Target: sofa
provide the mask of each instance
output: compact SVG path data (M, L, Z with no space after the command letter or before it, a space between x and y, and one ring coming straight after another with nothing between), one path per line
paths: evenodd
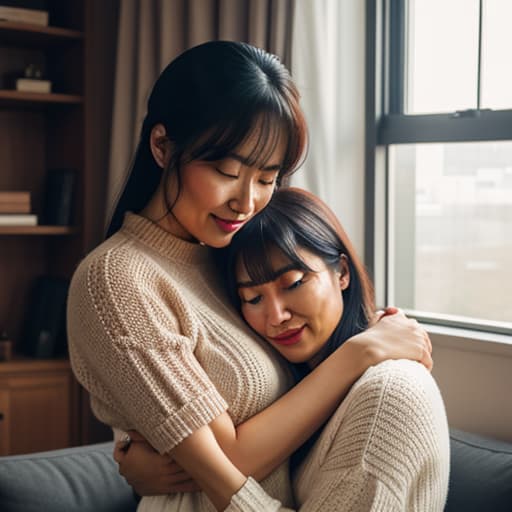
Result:
M5 512L128 512L136 511L137 503L132 490L118 473L117 466L112 458L112 442L26 455L0 457L0 511ZM451 443L451 468L449 494L445 512L512 512L512 444L494 440L452 429L450 433Z

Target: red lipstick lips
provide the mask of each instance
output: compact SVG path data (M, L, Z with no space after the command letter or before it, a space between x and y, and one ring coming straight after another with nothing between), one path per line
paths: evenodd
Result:
M217 224L220 228L222 230L227 233L230 233L237 230L240 226L244 224L245 221L235 221L223 219L219 218L220 217L213 216L213 218Z
M305 326L297 329L292 329L285 332L275 337L270 338L276 343L280 345L290 345L298 343L300 340Z

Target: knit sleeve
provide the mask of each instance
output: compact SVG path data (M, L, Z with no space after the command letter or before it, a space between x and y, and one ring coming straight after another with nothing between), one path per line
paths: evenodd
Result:
M109 411L113 417L122 418L123 425L113 425L137 430L161 453L167 452L200 427L206 425L227 409L227 405L194 355L194 336L196 327L187 312L187 307L168 283L159 283L143 260L113 258L107 253L81 264L72 280L68 302L68 332L70 357L76 377L89 392L98 406L95 411ZM104 422L110 419L99 417Z
M224 512L292 512L292 509L282 507L281 503L269 496L257 482L253 478L249 477L241 488L231 499L230 505L226 508Z

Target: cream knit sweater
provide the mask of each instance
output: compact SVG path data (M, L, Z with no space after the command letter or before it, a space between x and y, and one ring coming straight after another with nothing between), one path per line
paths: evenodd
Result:
M90 393L93 410L100 420L121 430L136 429L161 453L167 452L199 427L207 424L227 409L237 425L269 405L291 386L290 375L270 348L254 336L234 310L230 309L209 258L209 249L177 239L143 217L128 213L122 229L85 258L73 275L68 302L68 330L70 357L76 377ZM446 496L448 473L448 435L442 400L431 376L419 364L403 361L384 363L368 370L353 388L329 423L294 478L294 490L301 511L383 511L414 510L419 512L441 510ZM229 511L265 512L295 507L287 464L283 464L260 484L250 478L232 500ZM144 498L139 507L140 512L204 512L215 510L203 493L181 493L176 495Z

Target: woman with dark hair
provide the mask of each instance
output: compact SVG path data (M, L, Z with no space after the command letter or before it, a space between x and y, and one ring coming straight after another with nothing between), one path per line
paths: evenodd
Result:
M303 190L285 188L277 191L268 206L237 233L228 247L216 252L218 263L227 285L231 301L254 331L289 361L297 382L303 379L347 341L366 330L374 319L375 304L372 284L346 233L330 209L316 197ZM377 510L382 511L423 510L435 511L443 509L447 493L449 467L448 428L442 398L434 381L423 366L415 362L390 360L368 369L352 388L332 418L302 445L293 456L293 480L297 506L303 511ZM144 479L157 481L170 470L171 464L164 470L158 468L162 461L148 450L146 465L154 468L151 475L134 477L129 461L122 460L122 469L130 474L132 482L141 485ZM288 431L288 442L300 445L300 430ZM307 404L303 404L300 415L295 411L294 420L298 425Z
M250 330L229 304L213 260L211 248L225 248L243 225L265 208L277 187L297 168L306 153L306 125L299 104L299 94L288 73L276 57L244 43L209 42L189 50L170 63L154 84L131 173L113 216L107 239L84 259L73 276L68 301L68 333L70 357L76 377L89 392L94 413L102 421L121 431L138 430L159 453L170 456L197 482L204 493L190 492L180 473L174 472L165 491L175 494L144 498L138 508L145 511L269 510L277 504L294 505L288 469L289 458L293 451L328 419L355 380L370 366L389 358L411 358L431 366L429 341L424 331L397 314L350 339L288 393L293 380L282 360ZM303 414L309 421L296 423L290 412L320 392L324 397ZM126 459L137 454L136 443L126 451Z

